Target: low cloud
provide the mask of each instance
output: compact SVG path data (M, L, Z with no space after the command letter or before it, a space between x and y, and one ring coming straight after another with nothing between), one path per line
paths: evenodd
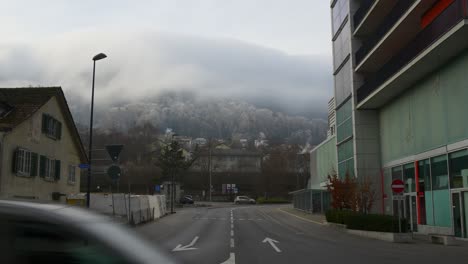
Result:
M326 57L312 56L292 56L279 51L230 39L213 39L156 32L127 33L121 32L112 32L106 33L82 31L61 35L51 39L38 40L30 43L0 44L0 86L7 87L61 85L68 96L76 99L89 100L92 72L92 56L100 51L106 53L109 58L97 62L96 81L96 100L101 103L144 101L166 92L188 91L202 98L220 97L225 98L236 98L290 113L306 113L321 117L326 111L326 104L332 93L332 80L330 59Z

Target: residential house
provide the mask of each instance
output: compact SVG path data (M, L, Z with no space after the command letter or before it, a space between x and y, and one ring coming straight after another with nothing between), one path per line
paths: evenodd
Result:
M19 198L43 201L54 201L65 202L67 196L79 193L80 181L78 164L87 162L87 157L63 92L60 87L52 87L48 88L0 88L0 198Z

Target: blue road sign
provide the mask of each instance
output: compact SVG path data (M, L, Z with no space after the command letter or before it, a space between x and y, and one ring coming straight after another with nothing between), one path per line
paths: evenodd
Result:
M88 169L89 168L89 164L80 164L77 166L81 169Z

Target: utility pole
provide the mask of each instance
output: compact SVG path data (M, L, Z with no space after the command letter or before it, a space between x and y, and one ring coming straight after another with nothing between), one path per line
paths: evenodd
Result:
M175 213L174 212L174 208L175 194L175 177L174 172L175 171L171 170L171 196L170 194L171 200L171 214Z
M209 178L209 201L212 202L212 164L212 140L210 137L209 144L209 158L208 162Z

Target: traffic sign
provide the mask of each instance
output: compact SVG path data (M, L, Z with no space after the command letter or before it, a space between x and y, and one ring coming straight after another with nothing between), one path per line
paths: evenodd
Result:
M112 161L116 162L118 159L121 152L123 148L123 145L108 145L105 147L110 156L112 160Z
M81 169L88 169L90 167L89 164L80 164L77 166Z
M404 183L403 181L399 179L396 179L392 181L391 187L393 192L396 193L402 193L404 190Z
M119 179L121 174L121 170L119 166L113 165L109 167L107 171L108 176L113 180L117 180Z

